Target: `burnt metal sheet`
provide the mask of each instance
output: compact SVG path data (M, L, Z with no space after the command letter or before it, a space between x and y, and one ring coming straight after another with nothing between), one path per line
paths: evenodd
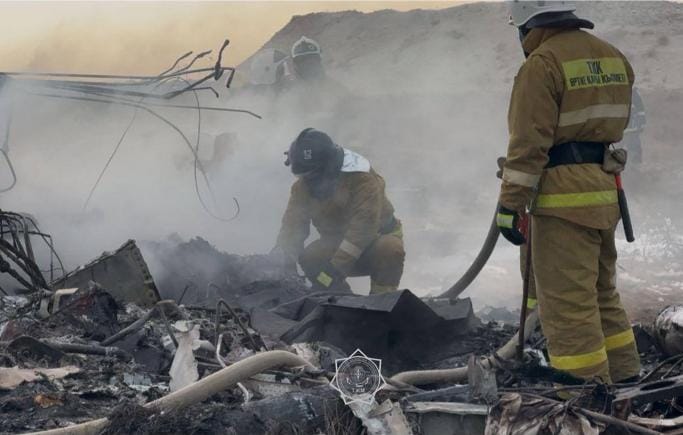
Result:
M547 434L598 435L601 431L601 426L562 402L546 399L539 396L533 396L516 393L504 393L498 402L491 408L487 417L485 435L493 435L506 434L511 435L534 434Z
M486 418L490 408L486 405L465 403L441 402L412 402L406 406L405 412L410 413L417 414L421 433L425 435L483 435L485 430Z
M632 407L642 404L655 401L672 399L676 397L683 396L683 375L682 375L647 383L646 383L622 390L617 393L612 402L612 411L613 415L624 417L629 414Z
M250 326L260 333L276 337L280 336L289 330L297 324L297 322L282 317L268 310L260 308L255 308L250 311Z
M452 312L460 312L460 318L452 315L447 319L440 316L422 300L407 290L385 294L368 296L325 296L302 318L292 327L281 335L281 339L289 343L322 341L338 347L349 355L357 349L366 350L376 357L385 360L384 368L390 373L404 369L419 367L434 356L444 351L446 342L459 343L457 337L470 331L477 323L469 300L461 300L457 303L463 305ZM305 304L300 304L299 310L286 310L290 313L297 312L303 315ZM452 354L464 353L472 349L456 349ZM283 312L278 307L275 312Z
M427 435L483 435L485 431L486 417L475 414L460 415L456 414L440 412L430 412L419 415L419 424L422 434Z
M306 295L308 291L303 285L297 281L288 280L270 281L266 280L254 282L239 289L239 293L234 295L229 295L227 300L240 306L243 310L248 311L254 308L270 309Z
M469 316L472 309L472 305L464 302L470 299L432 298L424 298L423 300L437 315L446 320L457 320Z
M106 252L96 259L89 263L76 269L65 276L51 283L52 288L69 288L73 287L86 288L89 282L93 281L99 284L116 299L120 301L135 303L142 306L151 306L160 300L160 296L146 263L134 240L129 240L113 253Z

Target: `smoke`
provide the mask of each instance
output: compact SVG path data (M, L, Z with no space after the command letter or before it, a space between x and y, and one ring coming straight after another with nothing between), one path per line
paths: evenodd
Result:
M234 222L215 221L201 208L194 187L194 158L179 134L148 114L141 111L86 208L82 209L89 192L135 110L121 106L53 100L17 94L13 101L10 153L20 178L16 188L2 196L2 209L28 212L37 217L44 231L50 233L70 269L130 239L161 240L174 233L185 239L200 235L227 253L267 253L274 244L293 178L284 164L283 153L302 128L315 127L327 132L337 143L365 155L387 182L387 193L404 225L407 260L402 286L421 294L438 294L454 283L471 263L482 244L494 212L499 187L495 158L505 154L507 146L506 111L513 75L523 60L515 30L506 26L504 6L495 4L475 4L439 11L314 14L295 18L266 45L286 51L303 34L321 43L328 82L319 89L296 85L277 94L247 89L223 90L218 101L210 93L200 93L201 104L251 109L264 117L259 120L243 114L202 112L199 153L213 187L215 202L200 177L200 192L212 212L228 218L235 213L234 196L242 209ZM466 294L479 305L518 305L521 286L517 249L501 240L489 264ZM172 58L186 51L207 48L185 33L198 29L168 30L168 34L179 31L183 38L168 40L174 53L151 50L145 63L126 57L126 50L112 53L111 71L163 70ZM178 125L194 146L197 136L197 110L155 109ZM631 195L634 219L657 199ZM668 94L667 111L679 108L682 100ZM368 292L368 279L351 281L359 292ZM184 94L175 103L195 105L193 94ZM674 133L654 141L669 146ZM664 97L646 89L644 95L647 106L649 96ZM201 28L201 14L189 20ZM654 127L649 134L662 135L662 129ZM88 58L88 50L75 57ZM50 50L36 57L46 59ZM635 59L636 72L643 68ZM4 169L0 181L6 181Z

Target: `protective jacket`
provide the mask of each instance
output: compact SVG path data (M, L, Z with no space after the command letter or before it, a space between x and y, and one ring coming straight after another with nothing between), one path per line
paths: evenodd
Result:
M345 158L334 194L325 200L316 199L310 193L303 179L297 180L292 186L289 202L282 220L282 224L277 243L290 258L298 258L304 249L304 243L310 233L310 224L313 224L323 239L334 241L338 246L331 260L332 265L345 275L349 274L354 264L370 244L382 234L393 231L396 224L393 207L385 193L385 183L382 177L373 170L367 160L358 154L345 149Z
M503 174L500 202L503 206L516 211L525 210L537 190L537 196L532 206L534 214L559 217L594 229L611 229L619 219L619 214L614 176L604 172L599 164L592 163L560 166L546 169L550 147L570 142L597 142L609 144L619 141L628 122L634 74L632 68L622 53L611 45L580 29L533 28L523 40L523 49L530 54L515 78L508 115L510 141Z

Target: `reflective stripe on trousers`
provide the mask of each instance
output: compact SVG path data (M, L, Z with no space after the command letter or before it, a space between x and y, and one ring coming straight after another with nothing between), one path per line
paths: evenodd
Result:
M557 356L550 354L551 365L558 369L567 371L574 370L578 370L595 366L607 361L607 354L604 346L595 351L581 354L573 355Z
M635 342L635 338L634 336L633 331L630 327L629 329L613 335L605 337L605 347L607 351L610 351L618 348L623 347Z
M634 343L635 339L632 329L629 329L610 336L606 336L604 341L605 345L596 351L575 355L555 356L551 354L550 357L552 366L561 370L578 370L584 368L595 366L607 361L607 351L622 347Z
M640 369L640 363L629 321L615 287L617 253L614 238L614 228L603 230L591 229L557 217L533 215L532 260L537 288L538 306L543 333L546 337L552 366L564 370L584 379L601 378L607 383L618 382L638 374Z

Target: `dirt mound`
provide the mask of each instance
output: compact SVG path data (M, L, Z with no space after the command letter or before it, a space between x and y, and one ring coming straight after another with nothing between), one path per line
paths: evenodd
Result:
M313 38L321 44L326 68L335 78L363 93L408 92L438 92L457 93L476 89L507 90L516 70L523 59L515 29L505 24L508 14L506 4L495 2L463 5L441 10L416 10L405 12L386 10L369 13L352 12L316 13L295 17L264 45L288 52L293 42L303 35ZM680 71L683 47L683 4L671 2L579 2L579 14L596 22L595 33L618 46L631 59L641 87L652 89L680 89L683 85L683 77L673 72Z

